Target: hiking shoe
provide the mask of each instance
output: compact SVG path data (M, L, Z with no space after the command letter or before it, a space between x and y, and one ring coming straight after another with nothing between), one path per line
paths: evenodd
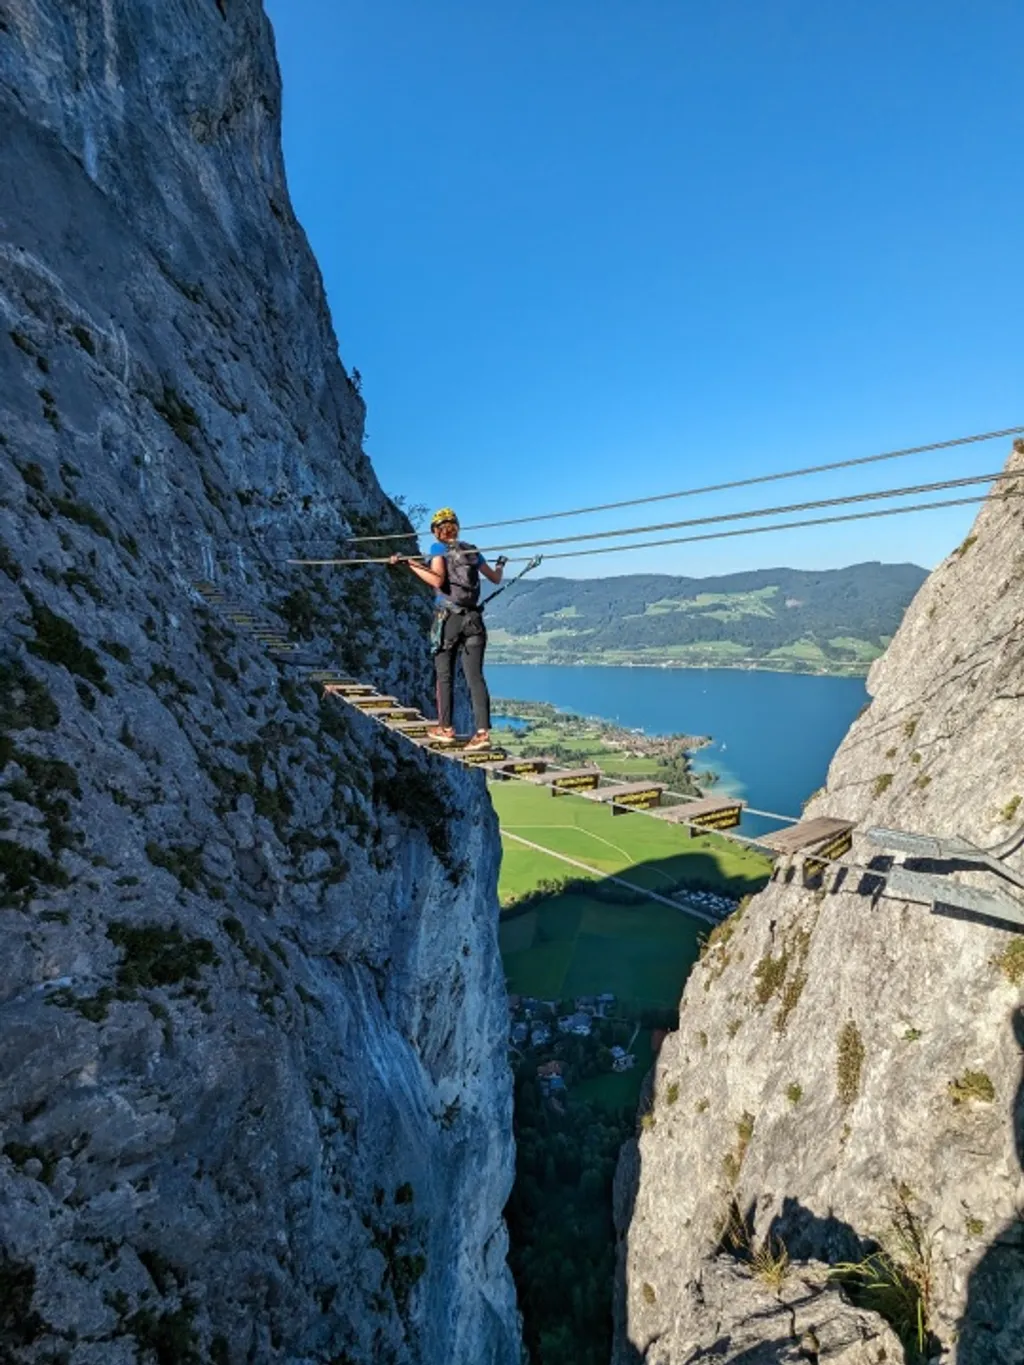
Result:
M464 746L464 752L472 752L488 750L492 747L489 732L485 731L478 731Z
M456 735L454 729L438 725L430 728L427 732L426 737L429 741L441 744L454 744L456 741Z

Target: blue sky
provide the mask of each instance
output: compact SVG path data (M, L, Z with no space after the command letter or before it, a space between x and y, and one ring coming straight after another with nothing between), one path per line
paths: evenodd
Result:
M1024 247L1024 107L1020 79L1024 10L1017 0L884 0L714 0L430 0L269 0L285 85L285 153L291 193L323 272L344 362L362 371L370 454L385 490L421 504L454 503L466 524L602 502L880 451L1024 423ZM872 558L934 564L966 535L974 510L959 510L554 563L550 571L577 575L660 570L698 575L771 565L824 568ZM1006 440L854 471L540 526L537 535L603 529L917 483L1001 468L1010 444Z

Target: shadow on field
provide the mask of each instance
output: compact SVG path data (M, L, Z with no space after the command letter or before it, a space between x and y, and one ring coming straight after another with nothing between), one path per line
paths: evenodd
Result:
M743 897L760 891L768 882L767 874L738 873L724 876L717 857L709 852L685 851L667 858L639 861L618 873L590 877L582 872L573 873L569 865L565 865L566 876L541 880L536 889L517 898L502 908L501 921L505 922L527 912L553 897L571 892L585 894L594 899L611 904L632 905L657 902L642 893L646 890L668 899L691 892L702 892L730 897L737 901ZM678 908L685 911L687 907L680 901Z
M608 993L641 1009L652 1007L676 1009L687 976L716 920L707 917L716 907L710 896L730 898L718 901L717 909L726 915L742 897L760 889L766 878L750 875L723 876L713 855L695 853L637 863L621 873L591 878L579 874L547 879L501 912L500 941L510 992L552 1001ZM690 906L686 899L705 896Z

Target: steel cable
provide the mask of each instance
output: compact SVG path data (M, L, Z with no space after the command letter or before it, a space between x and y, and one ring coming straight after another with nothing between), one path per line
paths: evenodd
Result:
M966 498L948 499L818 518L808 518L765 526L745 527L678 537L671 537L622 545L602 546L549 553L544 556L545 561L613 553L777 531L977 504L1022 495L1011 489ZM885 497L903 496L915 491L938 490L977 482L1020 477L1013 473L981 476L977 479L946 481L934 484L855 495L794 506L792 510L841 505ZM391 563L391 556L356 558L288 559L287 563L300 566L351 567ZM787 510L781 507L700 519L668 525L687 525L713 523L743 517L774 515ZM400 555L399 562L407 562L424 556ZM508 563L523 562L527 556L510 556ZM643 528L637 528L629 534L635 534ZM596 537L586 536L581 539L592 539Z
M476 531L615 510L708 493L725 491L765 483L860 466L1017 435L1024 432L1024 425L927 444L795 469L637 498L553 512L468 525L461 529ZM346 537L347 543L354 544L378 541L412 539L429 533L429 529L422 532L392 533L376 536Z

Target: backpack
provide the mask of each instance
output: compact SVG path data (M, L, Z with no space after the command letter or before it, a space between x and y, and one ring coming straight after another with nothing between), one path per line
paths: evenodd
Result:
M454 607L464 610L476 608L479 604L480 588L480 576L477 547L458 541L446 553L446 583L444 592Z

